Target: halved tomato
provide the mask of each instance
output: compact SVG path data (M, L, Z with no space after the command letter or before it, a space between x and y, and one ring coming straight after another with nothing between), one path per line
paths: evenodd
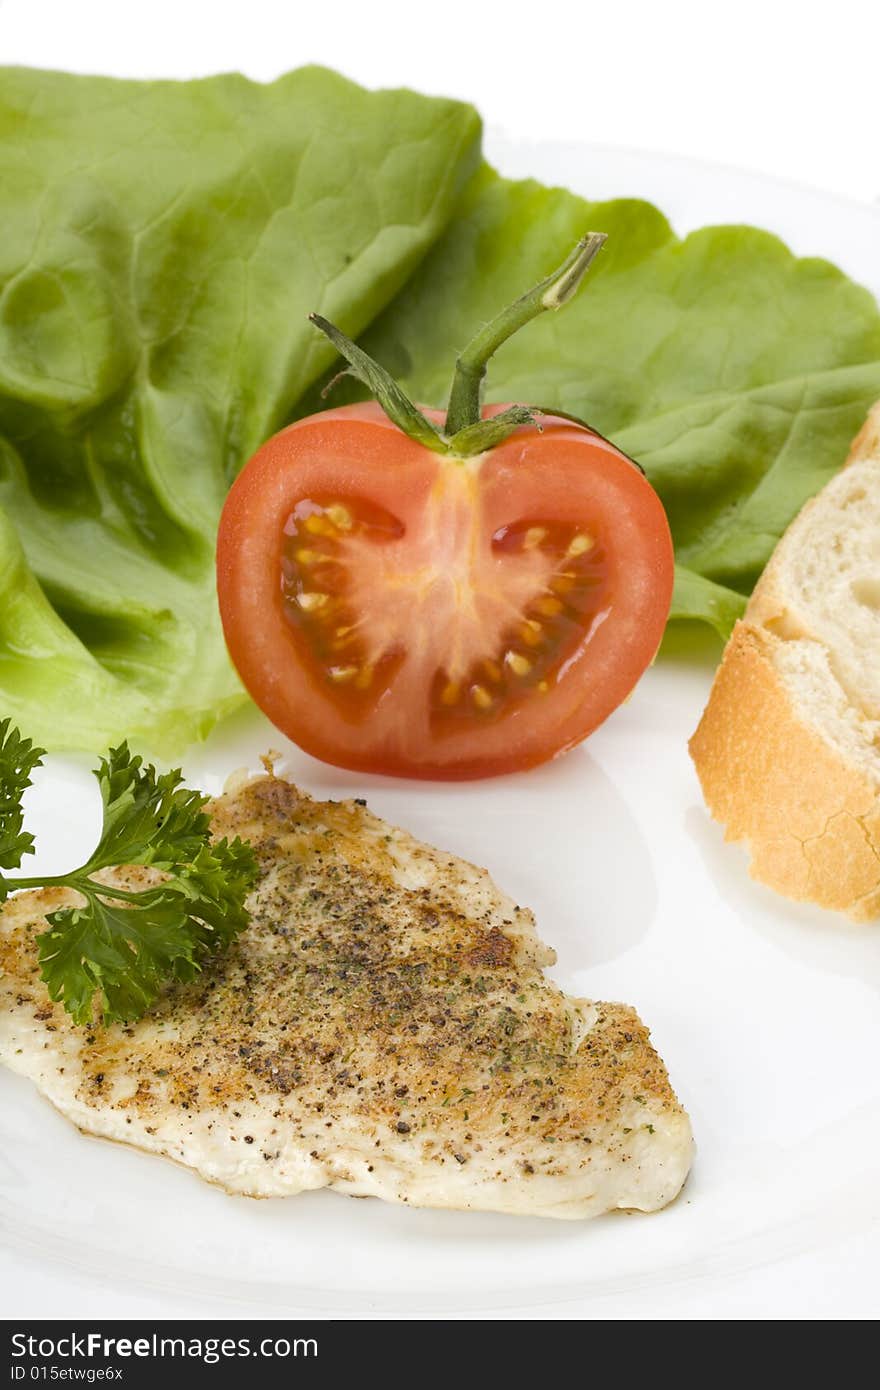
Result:
M580 742L622 702L656 653L668 614L673 582L673 548L662 503L639 469L609 442L579 424L552 415L518 429L490 451L463 459L435 453L401 432L375 402L330 410L300 421L273 437L257 452L234 484L223 512L218 539L218 592L228 648L249 692L277 727L305 750L329 763L356 770L420 778L463 779L492 775L537 765ZM423 412L435 424L442 413Z

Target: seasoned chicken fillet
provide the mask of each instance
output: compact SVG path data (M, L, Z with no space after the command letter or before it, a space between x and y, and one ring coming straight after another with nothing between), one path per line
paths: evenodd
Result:
M254 844L262 874L251 899L252 923L228 953L209 965L195 984L175 987L137 1025L80 1029L50 1000L39 977L35 941L47 912L76 898L68 889L16 895L0 914L0 1060L34 1081L42 1093L83 1131L171 1157L231 1192L269 1198L324 1187L416 1205L578 1218L618 1208L659 1209L678 1194L693 1158L690 1126L643 1025L632 1008L566 997L541 971L555 956L537 937L532 915L499 892L485 871L421 843L370 814L360 802L315 802L284 780L269 775L247 781L212 803L214 832L245 837ZM130 868L110 877L122 887L142 883L151 871Z

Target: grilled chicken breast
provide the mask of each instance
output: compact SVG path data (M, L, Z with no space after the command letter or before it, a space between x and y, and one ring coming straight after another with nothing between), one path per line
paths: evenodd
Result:
M242 782L211 805L214 831L249 838L261 863L261 879L251 898L252 923L227 954L213 962L193 985L174 987L138 1024L90 1030L74 1026L40 981L34 937L45 928L44 913L75 899L68 889L21 893L0 914L0 1060L33 1080L44 1095L82 1130L171 1157L233 1193L272 1197L324 1187L418 1205L577 1218L621 1207L655 1211L676 1197L692 1161L691 1130L643 1024L629 1007L568 998L542 974L555 955L539 941L531 914L505 897L483 870L422 844L369 813L361 802L315 802L280 777L268 776ZM114 870L118 886L142 885L148 869Z

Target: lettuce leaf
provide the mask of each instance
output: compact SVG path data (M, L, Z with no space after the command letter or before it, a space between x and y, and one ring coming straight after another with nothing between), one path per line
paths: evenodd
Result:
M369 93L327 70L300 69L265 87L232 74L193 82L130 82L9 68L0 72L0 708L47 747L103 747L125 736L170 757L245 697L225 653L214 594L214 541L217 518L229 482L249 454L282 423L334 354L305 316L318 309L356 336L392 298L447 224L479 157L479 120L472 107L404 92Z
M631 199L591 204L563 190L505 181L486 168L471 187L459 215L398 298L360 341L422 404L444 405L455 354L476 327L558 263L586 230L605 231L610 238L580 294L559 313L543 315L502 348L489 367L487 398L561 409L588 421L643 465L668 510L679 562L672 617L704 620L726 637L778 539L801 505L839 468L870 404L880 395L880 312L873 297L825 260L795 258L776 237L745 226L706 228L680 241L656 207ZM347 382L341 390L352 399L357 389Z

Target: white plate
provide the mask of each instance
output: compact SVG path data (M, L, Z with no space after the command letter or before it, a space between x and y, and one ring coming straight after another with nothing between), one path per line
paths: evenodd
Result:
M426 839L488 866L504 889L535 908L542 933L559 950L556 978L576 993L632 1002L647 1021L693 1122L699 1150L693 1174L679 1202L654 1217L616 1216L582 1224L411 1210L324 1193L259 1203L227 1197L167 1162L81 1137L20 1078L0 1076L0 1223L6 1240L4 1315L269 1315L281 1314L584 1317L855 1317L876 1313L875 1275L880 1252L880 1067L880 939L875 932L779 899L749 882L742 852L726 846L704 812L685 744L702 708L717 652L707 640L686 657L665 659L590 743L556 765L520 777L456 788L350 777L288 748L287 771L317 795L366 794L374 810ZM511 147L495 137L489 152L505 171L562 182L588 195L639 194L658 200L680 231L713 220L750 221L782 233L800 253L825 253L873 288L880 289L880 212L761 178L683 161L572 146ZM81 760L53 759L32 800L33 824L57 868L87 845L98 815ZM246 711L187 761L188 777L217 792L227 771L284 742L257 714Z

